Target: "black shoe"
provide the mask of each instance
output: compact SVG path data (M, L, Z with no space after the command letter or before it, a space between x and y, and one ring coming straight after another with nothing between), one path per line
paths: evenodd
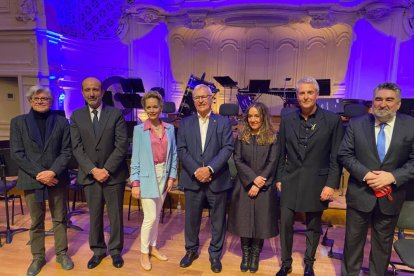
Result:
M92 257L88 262L87 267L88 269L92 269L99 265L102 260L102 259L106 257L106 254L101 254L103 255L96 255L92 256Z
M123 266L124 262L124 261L121 255L119 254L118 254L111 256L112 258L112 262L113 266L117 268L121 268Z
M305 265L305 267L304 276L314 276L315 274L314 275L313 265Z
M41 270L42 268L46 263L45 259L34 259L30 265L27 271L27 276L34 276L38 274Z
M222 268L222 266L221 262L219 258L210 258L211 268L212 272L217 273L221 272Z
M73 269L74 265L74 264L70 257L66 254L61 254L56 257L57 264L58 263L60 264L62 269L66 270L70 270Z
M191 265L193 261L197 259L198 258L198 254L196 252L192 251L187 251L186 255L184 256L180 262L180 267L185 268Z
M276 276L285 276L290 273L292 272L292 267L283 266L282 264L282 267L280 269L276 274Z

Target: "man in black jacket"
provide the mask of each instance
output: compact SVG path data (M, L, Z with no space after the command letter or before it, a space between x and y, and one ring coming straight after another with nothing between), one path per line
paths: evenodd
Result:
M26 96L32 108L28 114L18 116L11 121L10 141L11 155L18 165L19 169L17 184L17 188L23 189L31 218L30 239L33 260L27 271L27 275L37 275L45 264L45 201L47 198L52 217L54 233L56 259L63 269L68 270L72 269L74 265L67 253L68 248L67 233L67 198L69 179L67 165L71 157L71 151L70 134L68 122L65 118L54 113L50 110L53 100L52 94L49 89L37 85L30 88Z
M282 276L292 272L292 258L293 228L295 212L305 212L306 218L306 250L304 258L305 266L305 271L304 275L309 276L314 275L313 266L320 235L321 221L322 212L327 208L335 190L339 185L339 181L342 170L336 158L338 149L343 135L343 129L339 115L320 108L316 103L319 92L319 86L314 78L303 78L297 82L297 97L300 108L297 112L292 112L282 118L279 133L279 146L280 158L277 173L277 186L281 194L281 226L280 237L282 253L282 267L276 275Z

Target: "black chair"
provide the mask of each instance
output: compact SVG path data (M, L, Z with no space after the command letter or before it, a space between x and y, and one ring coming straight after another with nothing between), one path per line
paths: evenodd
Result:
M407 239L404 230L414 230L414 201L405 201L401 210L397 224L398 234L398 240L395 241L393 245L395 251L398 255L401 261L402 262L389 261L393 271L393 275L397 275L397 272L400 271L408 273L414 273L414 239ZM408 266L411 270L407 269Z
M174 114L176 111L176 107L174 102L164 102L162 113L169 114ZM160 118L163 122L170 123L174 122L177 119L175 118L163 117L161 118Z
M20 210L22 215L24 215L24 213L22 201L22 196L20 195L14 194L10 194L9 191L15 188L17 183L16 179L12 181L6 181L7 183L6 189L5 191L4 186L0 185L0 198L1 200L5 200L5 193L8 193L8 198L9 202L11 199L12 203L12 213L11 224L14 225L15 209L15 200L18 199L19 199L20 203Z
M221 104L219 109L219 113L221 116L225 116L229 117L232 125L233 126L239 125L238 124L239 107L237 104L231 103L225 103Z
M368 113L368 107L363 103L350 103L344 105L344 112L343 116L347 117L348 118L352 118L364 115Z
M8 185L6 177L13 177L17 176L18 172L18 166L12 159L10 155L10 148L2 148L0 151L0 176L3 183L3 193L5 202L6 218L6 230L1 232L0 231L0 235L6 235L6 243L8 244L12 242L12 238L14 234L26 231L29 229L26 228L10 229L10 220L8 204L9 202L8 189ZM12 183L11 185L16 185Z
M131 192L132 187L130 183L128 182L126 185L126 189L130 191L129 201L128 210L127 220L129 221L130 219L131 210L132 202L132 190ZM137 200L138 209L139 213L141 211L140 204L140 199Z
M68 218L67 227L70 228L74 229L78 231L82 231L84 230L80 227L72 223L71 218L72 217L78 215L84 214L85 212L86 211L80 209L76 210L76 203L78 198L82 200L83 201L87 201L85 200L84 189L83 191L84 186L78 183L77 180L78 168L78 164L74 156L72 156L68 164L69 176L70 174L69 192L72 192L72 211L70 208L69 203L69 199L67 202L67 206Z

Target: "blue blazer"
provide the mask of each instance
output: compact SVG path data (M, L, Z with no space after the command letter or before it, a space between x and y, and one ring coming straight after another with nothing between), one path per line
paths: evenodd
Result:
M196 169L203 166L211 166L214 172L209 188L214 192L221 192L226 190L232 188L232 184L229 170L228 161L234 149L231 125L228 118L211 113L205 142L204 151L202 151L201 140L198 116L197 114L188 117L181 120L177 140L177 152L182 164L182 169L180 172L179 185L187 189L196 191L199 190L201 185L207 185L197 181L194 175Z
M141 124L134 127L133 140L133 146L131 164L130 182L137 180L140 181L141 191L141 196L144 198L157 198L161 196L159 192L156 177L153 156L150 138L150 130L144 130L144 124ZM166 179L170 178L176 178L177 172L176 168L177 158L176 145L174 127L170 124L165 124L168 126L165 129L168 141L167 156L166 161L165 172Z

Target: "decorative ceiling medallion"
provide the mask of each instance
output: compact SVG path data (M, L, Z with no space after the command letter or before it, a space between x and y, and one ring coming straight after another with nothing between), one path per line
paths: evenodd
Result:
M141 23L156 23L160 22L163 18L157 10L149 8L142 8L136 10L137 17Z
M335 24L336 23L330 11L323 11L317 10L319 11L308 11L309 16L311 17L310 24L312 27L317 29L322 28L329 27Z

